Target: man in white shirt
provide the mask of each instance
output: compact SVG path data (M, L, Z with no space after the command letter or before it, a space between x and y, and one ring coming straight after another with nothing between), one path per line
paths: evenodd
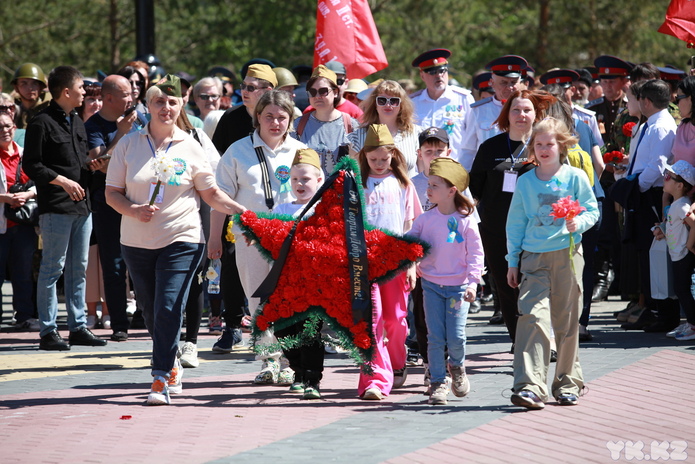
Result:
M668 109L670 98L670 88L664 81L657 79L647 81L640 89L638 97L640 110L647 120L639 129L633 142L637 144L628 168L628 177L637 175L640 195L639 207L636 212L635 225L636 245L640 270L640 281L641 291L645 296L647 310L657 309L656 320L645 328L645 332L667 332L679 325L679 306L677 300L670 299L662 300L655 300L651 298L649 250L653 239L651 228L662 220L662 212L663 178L664 170L671 156L671 149L675 138L676 124Z
M415 107L415 113L418 120L417 124L423 127L435 127L443 129L448 133L452 150L452 157L461 163L467 169L471 169L473 158L468 156L463 156L462 148L464 139L466 117L474 100L470 91L456 86L449 85L448 62L451 52L446 49L434 49L423 53L412 62L412 67L418 67L420 71L420 76L426 85L426 89L421 90L410 95Z

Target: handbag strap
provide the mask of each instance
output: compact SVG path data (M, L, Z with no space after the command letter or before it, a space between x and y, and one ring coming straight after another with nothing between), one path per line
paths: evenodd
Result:
M265 198L265 203L269 210L272 210L274 206L274 202L270 182L270 172L268 164L264 153L262 147L255 147L255 151L261 168L262 181L264 190ZM251 141L253 145L253 134L251 134Z

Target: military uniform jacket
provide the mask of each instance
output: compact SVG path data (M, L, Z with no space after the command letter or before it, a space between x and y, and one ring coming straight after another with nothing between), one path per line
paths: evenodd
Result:
M463 157L467 159L469 164L463 166L469 170L481 144L487 140L503 132L497 126L496 121L500 114L503 106L502 102L493 97L488 97L472 104L471 109L467 117L466 126L466 132L464 136Z
M415 106L415 111L417 122L422 128L435 127L441 128L447 131L450 141L450 147L453 151L451 156L469 170L472 163L472 158L466 162L462 157L462 150L465 128L465 119L474 100L469 90L449 85L439 99L435 100L430 98L426 89L416 92L410 96Z
M612 142L611 137L611 131L613 124L621 110L626 107L627 99L624 95L624 97L614 102L611 102L602 97L592 101L587 105L587 109L595 112L600 131L604 144L608 145Z

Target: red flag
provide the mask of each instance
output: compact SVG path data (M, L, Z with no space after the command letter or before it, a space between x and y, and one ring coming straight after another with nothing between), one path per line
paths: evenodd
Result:
M673 36L684 41L688 44L688 48L693 48L695 43L695 6L691 0L672 0L666 12L665 21L658 30L659 32Z
M388 64L367 0L319 0L317 11L317 25L314 58L314 67L329 61L338 61L345 65L349 79L363 78L385 68Z

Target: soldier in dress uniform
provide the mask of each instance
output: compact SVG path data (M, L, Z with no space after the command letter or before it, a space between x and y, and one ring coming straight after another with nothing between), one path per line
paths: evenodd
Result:
M595 112L576 105L572 102L572 98L576 91L575 83L580 80L580 75L576 71L569 69L557 69L545 73L539 78L543 85L555 84L559 85L565 89L564 101L572 108L573 117L587 124L591 130L600 147L603 146L603 141L595 114Z
M494 90L491 85L490 81L491 79L492 73L488 72L481 72L474 76L472 84L473 90L473 95L476 101L493 96L494 96Z
M456 86L449 85L448 60L451 54L449 50L440 48L426 51L413 60L412 66L419 68L421 78L427 87L410 95L414 105L417 122L421 127L437 127L445 130L449 136L452 153L451 157L460 162L466 169L470 169L473 159L464 157L462 150L466 116L475 100L469 90Z
M462 154L468 163L462 163L467 170L469 170L480 145L486 140L501 133L495 122L500 114L503 104L513 92L520 89L521 81L529 68L527 61L522 57L514 55L508 55L493 60L486 65L486 69L490 70L492 74L490 84L495 92L494 96L479 100L473 104L465 122L466 129L463 140Z
M595 59L594 63L598 70L601 86L604 92L604 96L587 104L587 109L591 110L595 112L601 134L607 151L612 151L616 149L611 137L611 130L616 119L621 110L626 107L627 100L624 89L629 82L629 76L630 72L634 66L627 62L616 57L608 55L602 55Z

